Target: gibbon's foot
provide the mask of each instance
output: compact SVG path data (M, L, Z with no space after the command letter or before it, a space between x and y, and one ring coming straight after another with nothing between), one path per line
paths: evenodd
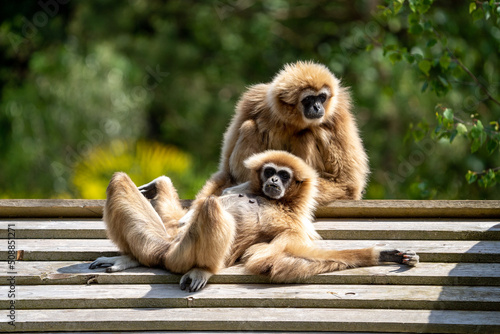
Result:
M171 183L171 181L169 177L165 176L160 176L152 181L139 187L138 188L141 193L148 199L152 199L156 197L157 193L157 182L163 179L164 180L169 183Z
M140 263L138 261L127 255L120 255L122 256L108 257L100 257L90 264L89 269L95 269L99 267L106 267L106 271L107 273L122 271L126 269L140 266Z
M200 290L204 288L212 274L208 271L197 268L193 268L185 274L182 277L180 281L180 286L181 290L186 290L186 287L189 292L195 292Z
M419 257L415 252L411 250L407 250L403 252L393 249L395 250L381 250L379 257L379 262L394 262L408 265L409 266L416 266L419 262Z

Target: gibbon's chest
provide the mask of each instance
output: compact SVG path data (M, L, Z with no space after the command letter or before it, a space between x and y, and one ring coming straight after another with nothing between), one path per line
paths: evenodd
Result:
M220 197L222 201L224 208L235 218L237 225L242 227L244 229L249 228L245 225L251 226L255 226L259 224L260 218L260 212L264 203L265 199L259 196L254 195L244 193L246 194L234 194L224 195Z
M293 154L301 158L309 165L315 169L324 171L328 167L324 164L332 159L332 151L328 148L332 147L331 137L326 129L320 128L314 130L308 129L304 129L300 131L292 131L286 128L280 129L275 129L268 131L264 131L261 136L263 145L265 149L284 150Z

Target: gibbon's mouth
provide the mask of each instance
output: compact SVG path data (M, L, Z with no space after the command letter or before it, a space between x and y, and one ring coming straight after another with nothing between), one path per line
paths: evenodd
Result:
M311 111L304 113L305 118L309 120L316 120L321 118L324 116L324 112L320 110L316 111Z
M269 185L265 185L263 190L265 194L271 198L276 199L278 199L282 197L283 195L282 189L276 185L268 184Z

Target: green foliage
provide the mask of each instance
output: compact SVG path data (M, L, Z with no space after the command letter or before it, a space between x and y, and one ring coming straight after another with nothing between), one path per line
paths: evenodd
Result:
M472 125L454 116L453 108L443 107L438 103L436 116L437 124L433 135L436 140L445 139L452 143L457 136L465 138L472 154L477 153L485 144L489 155L496 155L497 164L499 143L498 121L490 121L491 127L485 128L475 112L478 108L480 103L487 103L491 111L496 111L498 118L498 107L500 103L491 93L489 87L471 71L478 69L482 72L480 77L487 77L490 73L485 72L485 68L480 69L480 58L471 58L463 48L463 43L453 30L446 30L445 15L434 5L432 0L411 0L407 2L400 0L388 0L386 6L380 6L379 11L380 19L388 22L396 20L402 22L406 19L407 24L404 29L408 32L405 48L392 41L375 41L393 63L404 59L409 65L413 66L423 82L421 91L425 92L430 88L438 97L442 98L453 90L457 91L461 88L451 84L464 82L464 77L473 81L475 88L481 92L481 98L476 105L468 106L468 112L472 112ZM495 44L498 45L498 25L500 21L500 5L493 1L472 1L469 5L470 20L477 25L479 20L484 20L481 26L497 36ZM466 179L469 184L476 182L482 187L496 186L495 178L498 173L498 168L490 168L479 172L467 171ZM421 140L427 131L420 126L414 127L411 122L409 131L417 142ZM476 67L471 70L467 62Z
M498 198L497 190L478 186L483 175L489 175L487 185L494 183L488 170L500 165L495 125L500 121L500 108L490 97L497 97L500 35L496 2L387 1L374 12L368 1L253 1L249 0L205 2L195 1L129 1L115 2L91 0L61 4L50 16L36 1L20 0L3 5L0 17L0 160L0 197L19 197L28 198L102 196L102 185L115 168L130 168L116 162L120 159L109 153L114 163L109 169L98 159L101 172L83 173L82 166L88 167L94 153L119 143L128 143L127 156L136 157L136 142L162 143L188 155L191 162L174 182L183 198L193 197L203 183L217 168L222 137L238 99L248 85L268 81L287 62L310 59L326 64L352 92L355 113L369 156L372 173L365 198L406 198L421 199ZM166 166L163 170L142 171L149 179L164 174L176 174ZM477 181L471 186L463 175L471 170ZM433 111L436 105L443 121L440 125ZM98 194L85 195L97 183ZM476 129L480 120L486 136ZM48 19L44 22L36 21L45 14ZM478 149L471 153L473 141ZM137 183L150 181L134 178Z

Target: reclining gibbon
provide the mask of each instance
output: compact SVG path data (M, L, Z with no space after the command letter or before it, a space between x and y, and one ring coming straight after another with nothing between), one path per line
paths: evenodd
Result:
M248 271L254 274L264 275L276 282L290 281L321 273L355 267L376 265L382 262L393 262L414 265L418 263L418 256L412 251L401 252L394 250L371 248L338 251L319 249L314 246L314 241L320 238L312 224L317 182L317 173L301 159L285 151L268 151L251 156L243 163L250 173L248 182L225 190L221 197L212 196L194 201L191 214L185 224L179 224L179 218L185 214L176 191L169 178L164 176L154 180L147 194L154 196L150 203L125 173L115 173L108 187L104 216L109 238L118 246L123 256L99 258L90 265L91 269L101 266L109 266L108 272L118 271L142 264L148 266L161 266L173 272L184 274L180 282L181 288L196 291L204 287L210 277L224 267L233 265L237 260L241 260Z
M351 100L348 90L340 85L339 81L324 65L300 61L285 66L270 83L251 86L243 95L237 105L235 114L225 134L219 169L206 184L198 196L203 197L214 194L219 195L223 189L248 181L250 176L250 171L244 168L243 161L253 154L270 149L287 151L301 158L319 173L317 201L320 206L337 199L361 199L369 171L367 159L355 122L351 113Z

